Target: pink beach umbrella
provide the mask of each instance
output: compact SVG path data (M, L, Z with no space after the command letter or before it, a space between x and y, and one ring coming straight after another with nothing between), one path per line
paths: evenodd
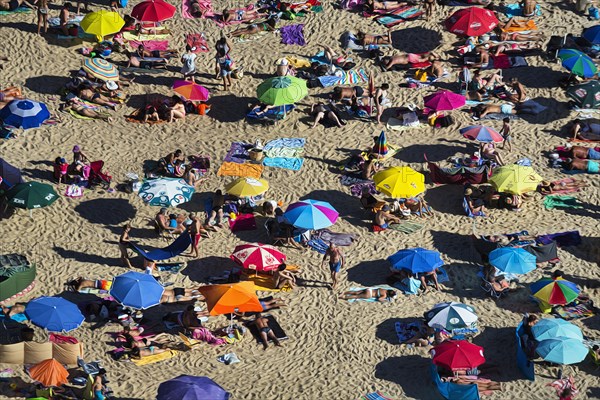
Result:
M450 91L439 91L424 98L425 103L425 107L432 109L436 111L447 111L456 109L461 107L466 104L466 100L464 96L454 93Z
M315 200L307 199L289 205L284 215L285 219L293 225L298 228L310 230L315 230L327 228L335 223L339 215L337 211L327 202Z
M230 257L234 261L246 269L252 269L258 272L265 271L270 271L274 270L285 261L286 255L273 246L259 243L251 243L249 244L237 245Z

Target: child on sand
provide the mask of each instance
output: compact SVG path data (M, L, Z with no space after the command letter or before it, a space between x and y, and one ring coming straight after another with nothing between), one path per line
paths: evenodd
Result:
M503 150L506 144L508 147L508 152L512 151L512 145L511 143L512 139L510 133L510 118L506 117L503 120L503 125L501 131L499 132L502 136L504 140L502 144L501 150L502 148Z

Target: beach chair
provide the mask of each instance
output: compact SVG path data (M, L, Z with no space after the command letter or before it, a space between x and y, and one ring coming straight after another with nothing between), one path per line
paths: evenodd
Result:
M431 367L431 375L436 386L441 396L448 400L479 400L480 398L479 391L477 385L461 385L449 382L443 382L440 377L436 366L432 362Z
M471 218L480 217L486 217L485 213L483 211L479 211L475 213L472 212L465 197L463 197L463 201L462 203L463 209L464 209L467 216Z
M516 356L517 360L517 367L526 378L532 381L536 380L535 379L535 375L534 366L532 361L528 359L527 355L524 350L521 338L524 334L523 321L521 321L516 329L516 344L517 352Z
M480 276L482 280L481 287L481 288L488 293L492 297L498 299L504 297L508 294L509 288L504 289L506 290L499 291L495 289L492 283L487 280L481 275Z

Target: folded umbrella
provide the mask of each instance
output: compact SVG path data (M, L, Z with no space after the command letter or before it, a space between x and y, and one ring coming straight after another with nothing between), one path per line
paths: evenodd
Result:
M450 370L472 369L484 363L485 359L483 355L483 348L464 340L448 340L434 347L430 351L432 355L434 364L440 366L444 367Z
M5 125L13 127L26 129L40 127L44 122L50 118L50 112L45 104L31 100L25 99L17 99L10 102L0 110L0 121Z
M274 270L286 260L286 255L281 252L276 248L272 246L259 243L251 243L237 246L229 257L234 261L246 269L256 270L257 272Z
M577 339L562 337L542 340L536 347L536 351L545 361L563 365L567 365L579 363L585 359L589 351L589 349L583 344L581 340Z
M381 156L385 156L388 152L389 150L385 133L386 132L382 131L381 132L379 136L375 142L375 144L372 150L372 153L377 154Z
M503 247L493 250L489 255L489 260L490 264L502 271L509 274L525 274L536 269L536 257L532 254L521 248L511 247Z
M204 376L200 377L199 376L181 375L173 379L164 382L160 384L158 389L157 400L229 400L230 394L219 385L209 378Z
M581 329L577 326L568 321L558 318L551 317L542 319L535 324L531 329L534 337L537 341L543 341L543 340L561 337L576 339L582 341L583 339L583 335Z
M51 332L67 332L78 328L83 322L85 318L77 306L77 305L61 297L41 297L31 301L26 305L25 312L27 316L34 324Z
M307 199L289 205L284 215L285 219L294 226L302 229L315 230L327 228L335 223L339 215L337 211L327 202L315 200Z
M473 307L459 302L446 302L437 304L430 310L425 313L425 318L429 326L433 328L444 329L450 332L455 329L466 328L470 328L474 327L478 319L478 318Z
M159 304L165 288L151 275L139 272L129 271L114 278L109 294L117 301L123 305L129 307L136 309L146 309Z
M419 273L426 273L434 270L444 264L438 252L421 248L414 248L410 249L401 250L386 259L392 264L392 268L398 270L404 269L409 271L414 274Z

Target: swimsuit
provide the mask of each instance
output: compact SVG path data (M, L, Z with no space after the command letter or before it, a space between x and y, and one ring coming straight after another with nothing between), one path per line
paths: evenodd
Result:
M98 289L107 291L110 290L110 289L112 285L112 281L110 280L96 280L95 283L95 287Z
M200 233L196 233L195 235L194 233L193 240L193 246L195 247L197 246L199 242L201 237Z
M94 393L94 400L104 400L106 399L102 392L102 390L95 390Z
M588 159L595 160L600 160L600 151L590 148L588 152Z
M266 310L267 306L265 302L263 301L259 301L260 304L263 309L263 311Z
M587 172L590 173L600 173L600 163L593 161L588 161L587 164Z
M512 114L513 108L513 106L509 104L504 104L500 106L501 112L501 113L506 114Z
M342 262L340 261L332 263L331 262L329 263L330 271L333 273L339 273L341 268Z
M262 327L264 328L260 328L260 332L265 332L263 333L268 334L271 330L271 328L269 327Z

